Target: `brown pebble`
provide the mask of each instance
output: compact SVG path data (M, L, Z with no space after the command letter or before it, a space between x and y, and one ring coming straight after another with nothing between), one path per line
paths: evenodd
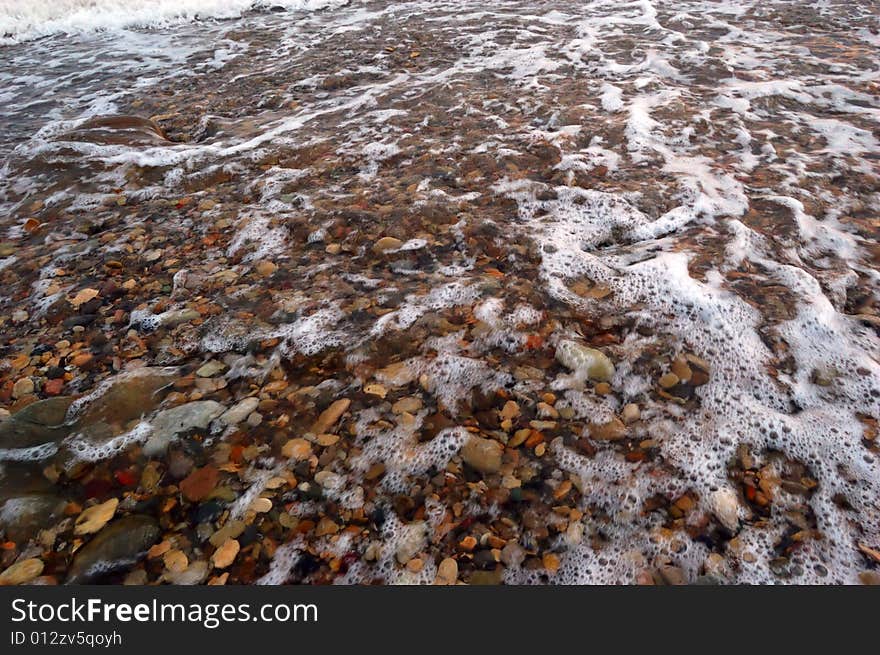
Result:
M671 372L678 376L679 380L686 383L689 382L692 376L692 371L683 357L676 357L673 361L670 367Z
M674 373L669 372L665 374L660 378L658 382L660 386L664 389L668 389L674 386L680 382L679 377Z
M590 436L596 440L608 441L609 440L619 440L624 438L626 434L626 426L619 418L615 417L609 421L601 424L591 423L589 427Z
M338 533L340 528L333 520L328 517L322 517L319 521L315 529L315 536L319 537Z
M219 470L211 464L191 472L180 484L180 489L186 499L192 502L197 502L202 500L208 496L215 488L219 479Z
M373 248L374 252L381 253L399 249L403 244L401 240L393 237L386 236L381 238L373 244Z
M621 416L624 423L628 425L638 421L641 417L640 409L638 405L630 402L629 404L625 405L622 411Z
M465 444L461 451L462 459L473 468L483 473L489 474L497 472L501 468L503 447L499 442L493 440L472 436Z
M560 558L556 554L552 553L546 553L542 558L542 563L545 569L553 573L555 573L559 569L560 563Z
M302 438L295 438L290 440L283 446L282 451L283 456L293 459L297 461L302 461L308 459L312 453L312 447L309 442Z
M349 399L340 399L333 403L321 413L317 420L311 427L310 432L316 435L331 432L330 428L332 428L348 408L351 402Z
M446 558L439 563L437 574L434 583L436 585L455 585L458 577L458 563L453 558Z
M267 277L272 275L277 269L277 265L270 261L265 261L265 260L257 263L255 267L256 273L262 277Z
M460 549L469 552L473 550L476 546L478 542L473 536L469 535L461 540L458 545Z
M37 578L42 572L45 564L39 559L35 558L30 558L16 562L0 574L0 586L25 584Z
M211 558L213 566L220 569L226 568L233 563L240 550L240 545L238 541L230 538L225 541L214 553Z

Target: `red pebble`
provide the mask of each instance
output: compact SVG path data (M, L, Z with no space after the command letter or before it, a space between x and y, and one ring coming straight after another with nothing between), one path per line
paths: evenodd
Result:
M121 469L123 470L117 470L114 474L116 481L122 486L128 487L133 486L138 482L137 478L133 472L129 470Z
M525 344L525 348L529 350L537 350L543 347L543 337L538 334L532 334L527 337Z
M60 378L49 380L44 384L43 390L47 395L52 396L56 396L61 394L63 390L64 386L64 380Z

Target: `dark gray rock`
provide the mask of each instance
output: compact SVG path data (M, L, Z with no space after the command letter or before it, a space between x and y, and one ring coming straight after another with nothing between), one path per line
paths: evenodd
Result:
M35 402L22 409L0 424L0 449L19 449L30 448L49 443L56 443L64 439L71 432L71 426L65 423L66 413L73 399L69 397L58 397Z
M160 537L160 529L154 517L142 515L129 515L115 521L103 529L77 553L69 570L67 580L67 584L85 584L101 575L124 566L140 558Z

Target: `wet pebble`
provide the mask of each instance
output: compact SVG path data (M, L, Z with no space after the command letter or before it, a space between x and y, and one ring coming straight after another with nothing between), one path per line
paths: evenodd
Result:
M230 566L234 561L240 550L240 543L235 539L229 538L215 551L211 558L212 564L214 568L222 569Z
M220 416L219 420L226 425L233 426L243 422L250 414L256 410L259 405L259 399L254 397L250 397L242 400L226 411Z
M492 440L474 436L471 436L461 450L461 456L463 461L475 469L483 473L489 474L498 472L501 468L502 460L503 447L499 442Z
M211 421L225 411L225 407L216 401L207 400L193 402L159 412L151 421L152 429L150 437L144 446L144 454L151 457L164 453L171 441L180 433L195 429L206 429Z
M143 515L129 515L115 521L103 529L77 552L68 573L67 583L81 584L89 581L105 572L113 570L129 563L147 550L159 538L160 530L154 518Z
M591 348L572 340L561 340L556 349L556 359L567 368L586 379L590 379L607 382L611 380L614 375L615 369L610 359L598 349Z
M34 558L19 560L0 574L0 586L25 584L31 582L41 574L44 568L44 564L40 559Z
M88 508L81 513L76 519L74 532L78 535L85 535L97 532L105 526L113 517L119 504L119 499L113 498L105 502Z

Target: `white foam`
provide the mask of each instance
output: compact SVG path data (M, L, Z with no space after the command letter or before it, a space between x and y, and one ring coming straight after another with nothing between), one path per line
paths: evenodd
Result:
M293 569L300 560L303 547L299 542L294 541L282 545L277 548L271 562L269 572L255 582L259 585L282 585L288 580L292 573Z
M381 416L375 409L367 409L359 415L356 425L358 443L363 444L361 454L351 460L352 469L364 473L375 463L384 463L386 472L382 480L382 487L393 493L406 493L410 487L408 477L422 475L431 469L443 470L452 457L458 453L469 435L463 428L449 428L441 431L428 443L418 443L416 435L427 412L420 412L411 423L402 423L390 429L370 425Z
M488 394L512 382L509 374L495 371L486 363L480 359L459 356L442 352L438 357L432 359L410 364L411 368L421 371L426 377L427 390L432 393L447 407L454 411L462 400L466 398L473 389L480 389Z
M289 10L312 11L346 5L349 0L0 0L0 43L27 40L58 33L68 34L83 33L99 30L115 30L133 27L159 27L201 19L225 19L237 17L254 8L279 6Z
M251 251L244 257L244 261L255 261L279 255L284 253L289 231L282 225L270 228L270 218L266 216L255 216L244 220L240 222L241 227L228 247L228 255L232 256L249 247Z
M322 308L309 315L300 317L294 322L280 325L274 328L258 327L241 322L222 318L212 325L201 341L201 348L207 352L221 353L244 349L253 340L281 338L281 343L276 351L277 355L293 356L297 354L312 356L328 348L341 345L346 337L344 332L335 328L346 315L340 308L331 306Z
M369 179L373 177L377 174L380 164L384 161L400 153L400 148L394 143L389 143L373 142L364 146L361 154L366 159L366 164L363 168L360 174L362 178Z
M880 468L873 458L864 458L857 413L875 417L880 409L872 391L880 387L877 339L841 316L824 295L817 281L801 268L778 263L761 254L771 251L754 232L736 253L760 264L799 297L800 315L778 328L796 361L796 378L779 377L782 387L765 373L772 356L759 335L760 314L738 296L723 289L719 276L709 276L704 284L688 274L688 256L684 253L657 253L644 261L629 262L611 249L606 253L596 247L602 242L625 243L635 236L653 237L676 227L675 213L694 218L685 206L654 222L619 197L558 187L556 200L537 201L529 184L517 183L504 187L518 201L530 233L542 244L542 270L547 290L566 302L589 308L589 304L566 288L565 281L585 276L614 290L608 301L624 310L638 305L646 308L638 317L679 338L685 348L710 362L711 378L698 392L703 408L690 416L670 406L662 409L676 420L672 424L653 419L651 437L660 443L666 463L680 471L680 476L636 474L613 454L588 460L562 448L558 452L561 466L582 480L605 481L588 487L587 503L599 504L614 517L615 549L619 557L624 539L635 540L641 550L653 556L665 555L636 535L633 524L640 523L643 536L652 526L637 516L638 505L649 495L681 493L690 486L704 499L720 499L719 490L726 489L727 464L739 443L746 443L753 451L778 450L810 466L821 487L811 503L827 539L811 542L793 558L805 570L799 581L822 581L819 564L834 571L835 581L853 581L859 564L848 519L832 500L835 494L843 494L858 513L860 530L880 535L880 522L869 505L880 489ZM562 578L569 581L598 581L629 573L631 566L609 565L597 568L596 553L583 547L569 554ZM760 563L750 566L742 581L769 581L775 578L767 567L772 558L772 529L749 542ZM843 236L805 216L801 203L779 200L793 210L808 243L818 239L830 245ZM597 416L609 410L574 396L565 397L581 416ZM833 393L815 385L810 378L816 369L837 372ZM692 574L698 570L703 547L688 545L696 559L675 555ZM734 525L733 510L720 511L718 502L707 502L706 509L720 515L729 528ZM614 353L637 359L638 349ZM618 493L608 480L626 480ZM847 482L841 479L840 469L848 471ZM854 253L852 242L841 254ZM751 232L737 221L740 233ZM791 414L792 402L802 410ZM730 553L731 563L738 562L736 553Z
M609 112L616 112L621 110L624 106L622 98L622 89L613 85L608 83L604 83L601 88L601 102L603 109Z
M140 422L130 430L105 441L96 442L79 434L73 435L65 441L65 445L74 458L73 462L97 462L112 458L123 453L132 445L146 443L152 435L152 426L147 422Z
M414 294L407 296L406 301L396 310L380 317L376 322L371 330L372 336L378 336L390 329L400 330L409 328L420 318L430 311L437 311L448 308L472 303L479 297L480 291L477 285L460 281L456 281L431 289L424 297Z
M31 447L14 449L0 449L0 461L41 461L53 456L58 450L58 444L52 443L47 443Z

